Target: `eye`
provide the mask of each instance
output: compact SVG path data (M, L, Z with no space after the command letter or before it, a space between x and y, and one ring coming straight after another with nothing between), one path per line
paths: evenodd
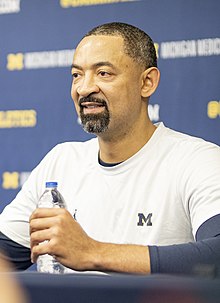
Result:
M79 73L75 72L76 73L72 73L72 78L77 78L79 75Z
M99 74L101 77L106 77L110 76L110 73L105 71L100 71Z

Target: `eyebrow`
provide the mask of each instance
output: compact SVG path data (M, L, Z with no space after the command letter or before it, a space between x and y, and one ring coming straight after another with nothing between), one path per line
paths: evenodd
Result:
M94 63L92 66L92 68L96 68L104 66L108 66L114 68L116 67L111 63L107 61L102 61L100 62ZM71 66L71 70L74 68L81 70L83 70L83 69L82 67L78 65L73 63Z

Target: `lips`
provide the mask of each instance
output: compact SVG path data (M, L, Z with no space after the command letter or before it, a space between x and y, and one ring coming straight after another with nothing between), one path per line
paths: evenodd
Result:
M80 105L84 108L92 109L95 108L102 107L105 105L103 103L91 102L82 102Z
M79 105L81 109L81 113L86 114L98 114L104 111L105 108L107 108L107 105L105 100L93 97L94 96L86 96L88 97L84 97L79 100Z
M105 108L105 104L104 104L101 102L81 102L80 106L81 106L82 111L84 115L89 114L98 114L102 112L103 112L104 108Z

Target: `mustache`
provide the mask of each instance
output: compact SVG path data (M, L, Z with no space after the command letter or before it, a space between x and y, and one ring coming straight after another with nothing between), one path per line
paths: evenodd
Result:
M87 102L91 102L99 104L106 107L107 109L107 104L105 100L100 98L97 98L92 96L88 96L86 97L82 97L79 101L79 105L82 106L82 103Z

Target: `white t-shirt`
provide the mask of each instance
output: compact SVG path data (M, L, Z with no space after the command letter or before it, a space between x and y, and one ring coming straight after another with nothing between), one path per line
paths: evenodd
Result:
M104 242L137 244L148 245L166 245L184 243L193 241L197 230L202 223L213 216L220 213L220 147L203 140L179 133L167 128L161 122L151 138L143 148L126 161L113 167L105 167L99 164L98 159L99 146L97 138L84 142L69 142L60 144L53 148L33 171L16 198L6 207L0 217L0 230L8 237L20 244L29 247L29 218L36 206L39 198L44 190L45 181L57 181L59 190L65 198L68 209L91 238Z

